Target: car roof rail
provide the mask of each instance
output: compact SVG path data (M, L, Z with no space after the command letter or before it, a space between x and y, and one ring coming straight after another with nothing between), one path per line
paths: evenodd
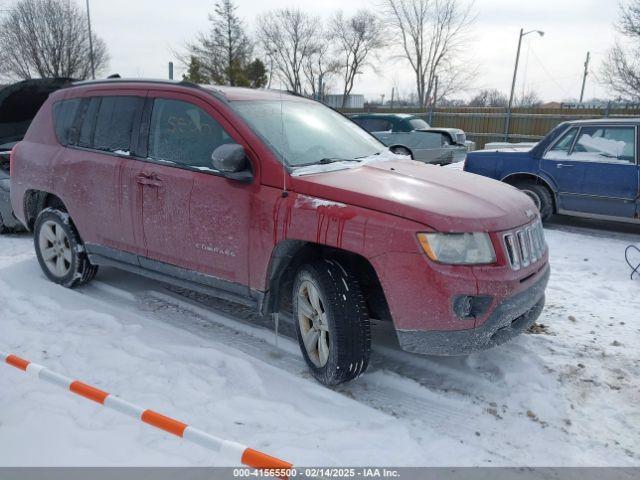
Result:
M224 102L229 102L224 92L216 88L216 85L201 85L185 80L156 79L140 78L121 78L117 73L105 79L96 79L75 81L62 88L68 88L84 86L101 85L110 85L134 83L142 83L162 85L180 86L205 91Z

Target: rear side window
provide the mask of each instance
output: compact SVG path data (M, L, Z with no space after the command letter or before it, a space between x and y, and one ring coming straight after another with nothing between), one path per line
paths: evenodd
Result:
M100 97L100 104L98 108L94 131L91 139L91 134L85 129L85 139L88 147L103 151L129 153L133 128L137 117L141 110L144 100L138 97L122 96L123 97L114 96L112 97Z
M77 141L78 146L86 148L93 148L93 142L97 115L100 105L101 99L97 97L89 100L84 106L79 134L78 143Z
M81 99L72 99L68 100L64 100L56 103L53 109L55 134L60 144L66 146L75 142L73 127L75 119L81 104Z

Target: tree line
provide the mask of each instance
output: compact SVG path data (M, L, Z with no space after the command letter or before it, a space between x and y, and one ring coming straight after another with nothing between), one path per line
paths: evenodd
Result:
M469 51L469 34L475 20L474 0L378 0L375 9L363 9L351 15L338 10L324 20L297 7L271 10L257 17L255 31L250 31L238 13L234 0L217 0L209 17L209 31L198 33L178 54L186 69L185 78L193 82L258 88L269 87L274 83L296 93L322 98L330 91L342 92L344 106L353 90L358 77L367 71L389 70L391 62L403 62L413 72L414 90L409 96L411 103L424 107L434 102L444 103L455 93L466 89L477 72L466 56ZM0 74L13 79L52 77L83 79L90 77L92 60L98 75L103 75L108 67L109 55L105 42L95 34L90 37L85 14L73 0L16 0L4 13L0 20ZM599 80L621 99L640 101L640 0L620 0L620 17L615 27L622 37L611 48L600 68ZM477 93L467 104L474 106L504 106L508 101L505 94L494 89L486 89ZM532 106L541 102L534 91L515 99L519 106ZM93 44L93 59L89 52Z
M441 97L463 86L461 80L467 78L463 53L468 39L468 31L474 20L473 3L465 0L384 0L378 11L363 9L349 16L338 10L325 21L296 7L272 10L257 17L255 32L251 36L237 13L237 7L232 0L218 0L210 17L210 31L200 34L188 47L186 79L198 82L210 80L218 84L260 87L271 85L274 76L287 90L320 98L336 86L342 94L344 107L353 90L357 77L369 69L376 70L380 63L380 55L384 52L386 61L391 56L405 60L414 72L418 103L423 106L432 101L438 77Z

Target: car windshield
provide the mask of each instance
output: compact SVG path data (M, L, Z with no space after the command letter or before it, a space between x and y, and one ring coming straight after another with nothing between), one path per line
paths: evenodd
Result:
M411 126L414 130L425 129L431 128L430 127L430 126L425 120L417 118L416 118L409 120L409 122Z
M334 111L318 103L284 100L285 101L236 101L232 103L234 108L253 129L269 144L273 151L281 157L287 165L294 167L342 161L354 161L377 154L387 149L385 146L356 124Z

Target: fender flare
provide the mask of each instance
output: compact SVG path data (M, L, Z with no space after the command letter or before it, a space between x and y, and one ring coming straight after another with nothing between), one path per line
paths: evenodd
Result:
M517 177L522 176L539 182L547 188L551 193L554 202L554 206L557 212L558 206L558 190L557 186L553 180L542 173L522 172L512 172L505 176L500 179L501 182L510 184L509 179L513 177Z

